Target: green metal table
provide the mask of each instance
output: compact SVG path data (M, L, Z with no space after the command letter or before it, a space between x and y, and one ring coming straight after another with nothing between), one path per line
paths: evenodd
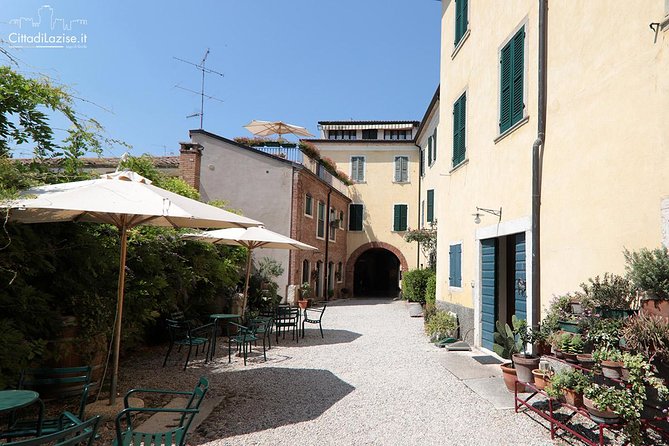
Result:
M39 393L29 390L5 390L0 392L0 413L12 412L21 408L26 407L35 403L39 403L39 410L37 428L37 436L41 436L41 429L44 409L44 405L39 397Z
M218 321L222 320L226 322L226 335L229 335L227 326L227 322L233 320L241 318L241 315L235 314L215 313L217 314L211 314L210 318L213 322L213 329L211 345L210 354L210 359L213 359L215 352L216 343L217 335Z

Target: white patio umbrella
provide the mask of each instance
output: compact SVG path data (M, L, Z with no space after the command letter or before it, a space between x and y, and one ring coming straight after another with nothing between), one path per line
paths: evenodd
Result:
M126 253L127 249L127 230L140 225L171 227L220 228L256 226L262 223L151 185L151 181L132 171L124 171L103 175L99 179L41 186L25 190L18 199L0 204L0 208L9 209L9 221L28 223L62 222L67 221L105 223L115 225L119 230L121 247L118 286L117 314L113 334L113 364L111 384L110 406L115 403L117 383L121 325L124 293Z
M245 285L242 306L242 318L245 311L248 294L249 283L251 264L252 251L257 248L276 249L305 250L317 250L317 248L261 227L251 227L247 228L237 228L223 229L183 235L182 238L189 240L203 241L208 243L242 246L248 249Z
M281 135L286 134L293 134L297 136L314 136L306 128L282 122L283 121L267 121L253 120L248 125L243 126L256 136L268 136L274 134L279 135L279 139L281 139Z

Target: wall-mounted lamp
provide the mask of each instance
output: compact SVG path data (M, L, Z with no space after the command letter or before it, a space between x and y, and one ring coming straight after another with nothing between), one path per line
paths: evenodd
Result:
M475 216L474 223L478 225L481 221L482 212L488 213L496 216L500 219L498 220L501 221L502 211L502 207L499 208L499 210L491 209L476 207L476 213L471 215Z

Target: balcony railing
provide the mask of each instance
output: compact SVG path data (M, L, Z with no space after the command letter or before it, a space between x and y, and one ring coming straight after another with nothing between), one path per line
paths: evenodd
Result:
M269 154L294 162L301 164L303 163L303 154L299 148L295 147L287 147L281 146L277 147L257 146L256 149Z

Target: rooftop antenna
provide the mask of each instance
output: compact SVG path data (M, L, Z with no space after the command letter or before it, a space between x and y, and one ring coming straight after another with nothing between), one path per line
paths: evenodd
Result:
M200 95L201 99L201 105L200 112L188 115L187 118L198 116L200 117L200 129L203 129L204 103L205 96L208 99L213 99L223 103L222 100L205 94L205 74L214 74L223 77L224 74L214 70L205 67L205 62L210 51L208 47L200 63L198 64L173 56L173 58L180 61L194 66L200 70L202 74L201 81L201 88L200 93L196 91L176 85L175 87Z

